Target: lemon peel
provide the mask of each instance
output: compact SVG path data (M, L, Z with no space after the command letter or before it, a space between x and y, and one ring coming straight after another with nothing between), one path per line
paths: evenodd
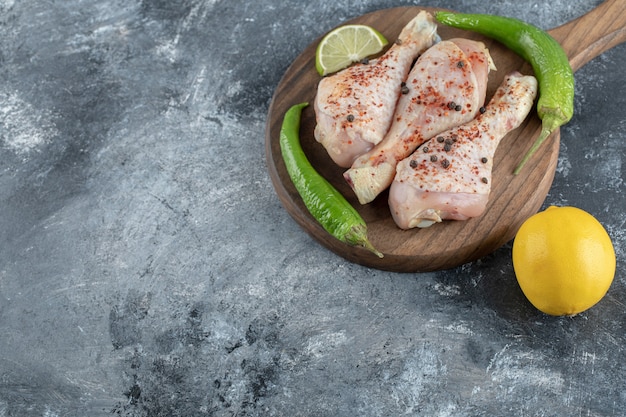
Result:
M616 265L615 251L610 237L600 222L590 214L578 208L566 206L560 207L551 206L544 211L533 215L524 222L515 237L512 252L513 264L517 280L524 294L535 307L544 313L555 316L573 316L591 308L605 296L614 278Z

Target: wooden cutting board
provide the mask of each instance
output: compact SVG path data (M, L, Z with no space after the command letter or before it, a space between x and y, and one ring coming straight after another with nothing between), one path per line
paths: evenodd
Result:
M303 229L327 248L350 261L378 269L402 272L421 272L448 269L477 259L489 254L512 239L523 222L540 209L552 184L558 158L560 137L558 132L546 141L520 174L514 177L512 171L540 132L540 122L534 110L524 123L502 140L495 156L492 189L490 200L485 213L479 217L465 221L445 221L425 229L400 230L395 224L388 208L388 192L383 192L374 202L361 206L342 176L344 170L333 163L322 146L314 140L315 114L312 106L320 77L315 70L314 57L319 38L311 43L294 61L283 76L275 92L269 109L266 128L266 160L271 179L280 200L288 212ZM286 172L279 147L279 133L284 114L289 107L300 102L310 102L302 114L300 137L304 151L314 167L349 200L367 222L370 242L385 255L382 259L363 249L344 244L327 233L308 212ZM569 23L549 31L561 44L567 53L574 71L604 51L626 40L626 0L608 0L587 14ZM515 54L500 44L480 35L439 25L439 33L442 39L461 37L481 40L488 46L498 70L491 73L487 93L489 99L506 74L514 70L532 75L531 67ZM345 23L359 23L369 25L379 30L391 42L396 39L403 27L421 10L437 11L427 7L399 7L372 12Z

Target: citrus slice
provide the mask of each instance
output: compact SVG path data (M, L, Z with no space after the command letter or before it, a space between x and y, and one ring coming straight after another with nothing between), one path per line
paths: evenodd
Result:
M360 61L372 55L379 53L388 43L387 39L378 31L366 25L361 25L353 24L341 26L333 30L323 37L317 47L315 61L316 68L319 74L323 76L336 72L347 67L353 63Z

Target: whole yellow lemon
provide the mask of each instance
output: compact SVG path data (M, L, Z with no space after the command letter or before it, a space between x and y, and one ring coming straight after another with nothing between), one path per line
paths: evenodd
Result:
M603 298L614 279L616 264L615 252L610 237L599 221L586 211L573 207L559 207L551 206L544 211L533 215L524 222L515 237L512 252L513 265L517 280L524 294L535 307L546 314L558 316L574 315L589 309Z

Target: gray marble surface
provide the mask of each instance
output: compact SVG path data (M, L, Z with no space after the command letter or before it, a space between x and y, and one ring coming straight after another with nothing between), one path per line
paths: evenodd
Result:
M314 39L345 20L373 10L404 5L423 5L517 16L548 30L590 11L600 0L501 0L359 1L124 0L0 0L0 357L0 416L485 416L622 416L626 414L626 277L624 273L626 255L624 159L626 155L626 44L599 56L576 73L576 116L562 131L562 145L555 180L545 204L574 205L593 213L607 228L617 252L617 274L607 296L591 310L570 319L542 315L527 302L515 281L509 244L477 262L437 273L399 274L358 267L329 252L300 229L281 206L267 174L264 155L265 120L271 96L287 66Z

